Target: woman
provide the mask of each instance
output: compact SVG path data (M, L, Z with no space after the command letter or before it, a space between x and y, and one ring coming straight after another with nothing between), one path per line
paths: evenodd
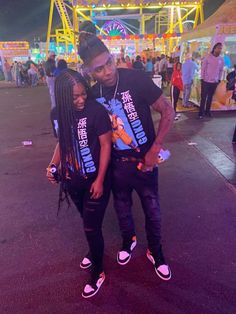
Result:
M90 297L96 294L105 279L105 275L103 269L103 260L104 242L102 232L102 223L106 207L109 199L110 189L109 176L107 172L110 158L111 144L111 124L107 113L103 107L96 104L96 102L90 99L89 90L85 80L78 72L67 69L62 72L55 80L55 96L58 113L59 137L59 142L56 147L51 161L47 169L47 177L52 183L56 183L51 171L52 166L60 167L61 184L66 194L68 193L81 215L83 220L84 231L88 242L89 250L89 254L83 260L80 265L81 268L87 268L92 266L91 277L90 281L85 285L82 296L86 298Z
M179 99L180 92L183 90L182 73L181 71L182 65L180 62L177 62L174 66L174 70L171 79L171 99L173 107L176 113L177 104ZM179 115L176 114L175 119L176 120L178 120Z

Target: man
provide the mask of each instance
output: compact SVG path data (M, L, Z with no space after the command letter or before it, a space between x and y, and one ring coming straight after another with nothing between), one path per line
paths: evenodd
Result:
M50 52L47 60L45 63L46 80L49 91L51 102L51 111L55 106L56 108L55 100L54 87L55 83L54 72L56 68L56 63L55 61L56 55L54 52Z
M133 64L133 68L139 70L144 70L144 65L141 60L141 58L138 54L138 56L136 56L136 60Z
M201 100L199 112L199 119L202 119L204 115L210 117L211 117L211 111L210 113L211 107L212 99L218 84L221 80L223 72L224 62L223 58L220 55L222 51L222 44L217 42L214 46L211 52L203 61L201 71L201 77L202 81L201 88Z
M171 271L163 256L161 242L161 232L160 210L158 194L158 170L156 166L158 154L163 145L163 141L173 122L174 116L173 108L163 95L161 91L143 71L124 69L117 69L112 56L103 42L94 35L86 33L80 35L79 54L89 72L97 82L93 87L93 92L98 102L106 108L111 120L113 131L112 180L112 187L114 199L114 205L118 218L123 240L123 245L117 255L117 262L122 266L129 262L133 250L137 243L134 223L131 211L132 203L132 191L136 190L140 198L145 215L145 221L148 244L147 258L153 263L157 275L164 280L169 280L171 276ZM161 118L156 137L151 115L150 107L161 114ZM137 167L141 160L143 164L142 169L138 171Z
M192 105L189 105L189 100L193 83L195 72L198 68L197 64L192 60L192 56L189 52L186 56L186 60L183 64L182 69L182 78L184 87L183 88L183 107L189 107Z

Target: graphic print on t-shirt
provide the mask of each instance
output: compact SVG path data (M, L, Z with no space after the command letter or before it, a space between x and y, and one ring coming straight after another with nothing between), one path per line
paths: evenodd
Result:
M120 150L124 150L131 149L140 152L139 146L147 142L147 138L145 133L143 129L141 121L136 110L129 90L125 91L126 92L121 92L121 96L122 102L119 100L114 98L108 101L103 97L97 98L96 100L105 107L109 114L112 125L112 129L113 133L112 138L114 144L114 148Z
M89 147L87 129L87 118L82 118L78 120L77 131L78 138L78 142L79 148L78 146L80 165L81 174L84 176L87 174L96 172L96 167L92 157L92 155Z

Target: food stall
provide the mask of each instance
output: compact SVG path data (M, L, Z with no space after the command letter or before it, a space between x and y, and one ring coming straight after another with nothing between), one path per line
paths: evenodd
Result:
M234 64L236 64L236 0L226 0L226 2L210 17L202 24L197 27L194 31L183 35L181 39L181 61L184 62L187 53L192 53L194 59L199 65L199 71L196 73L191 95L191 100L198 105L200 104L200 70L201 62L206 55L209 54L212 48L216 43L221 42L223 45L223 56L225 64L223 77L221 82L217 88L213 98L212 109L215 110L236 110L236 102L232 98L232 91L227 91L226 86L226 76L232 69Z

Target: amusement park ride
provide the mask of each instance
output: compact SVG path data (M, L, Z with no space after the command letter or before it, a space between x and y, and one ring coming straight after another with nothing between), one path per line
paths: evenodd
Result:
M129 40L138 41L145 39L150 41L161 40L165 45L169 51L173 50L174 45L181 35L183 33L195 27L204 20L203 5L204 0L182 0L177 1L169 0L156 1L140 0L111 0L107 1L103 0L72 0L68 1L58 0L51 0L47 37L46 51L48 51L51 39L58 45L63 43L68 51L68 46L72 44L75 48L78 41L78 34L80 29L80 23L86 20L93 22L100 36L105 40ZM62 28L56 29L54 34L52 34L52 26L54 10L56 8L61 20ZM150 24L152 31L151 35L148 31L148 25L150 30Z

